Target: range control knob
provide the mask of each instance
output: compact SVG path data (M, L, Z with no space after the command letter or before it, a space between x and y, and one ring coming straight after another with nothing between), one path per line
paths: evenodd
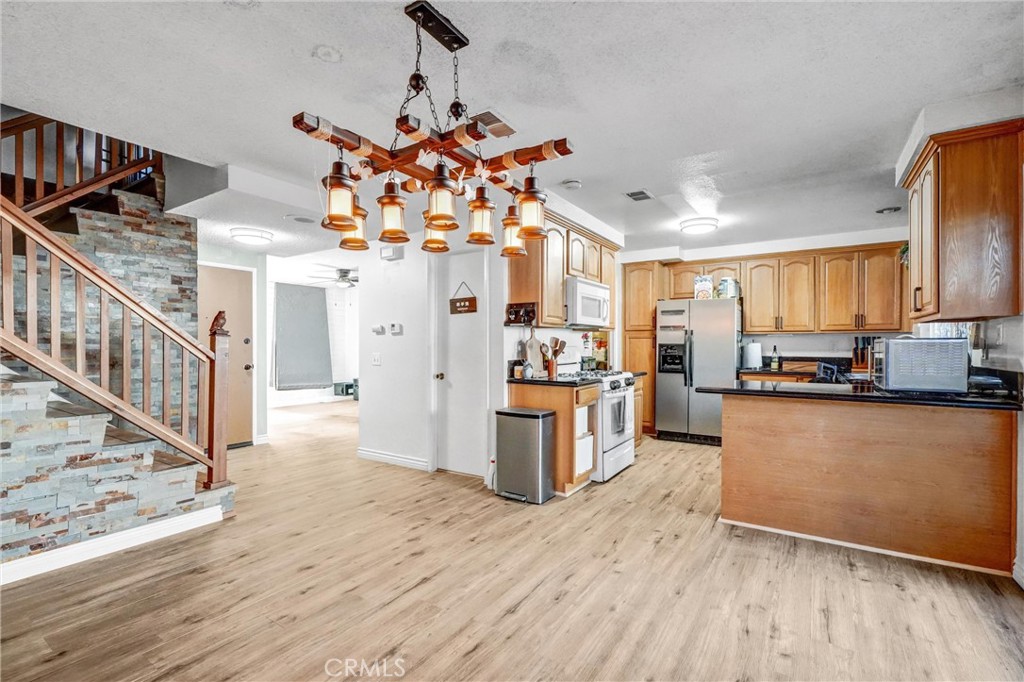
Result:
M613 380L609 383L609 387L611 390L615 390L621 388L622 384L619 380Z
M625 383L626 387L635 385L635 378L631 377L629 377L625 379Z

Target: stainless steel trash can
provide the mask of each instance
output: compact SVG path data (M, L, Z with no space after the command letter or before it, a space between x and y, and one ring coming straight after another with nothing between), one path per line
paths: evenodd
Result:
M520 408L497 409L497 441L495 490L497 494L508 498L537 504L541 504L554 496L553 479L554 420L555 412L551 410Z

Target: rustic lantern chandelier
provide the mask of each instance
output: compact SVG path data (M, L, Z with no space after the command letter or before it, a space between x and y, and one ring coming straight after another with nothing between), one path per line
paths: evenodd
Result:
M448 234L459 229L457 199L467 195L466 174L479 181L472 199L468 199L469 223L468 244L494 245L494 218L496 206L487 191L487 182L510 193L514 199L502 221L502 256L519 257L527 255L523 240L546 240L545 213L546 196L534 174L534 164L573 153L567 138L549 140L539 145L511 150L495 157L484 157L478 143L489 136L485 125L467 117L468 107L461 101L459 91L459 50L469 45L468 38L426 1L419 0L405 7L405 13L416 23L416 60L395 125L396 132L389 148L381 147L367 138L332 124L329 120L303 112L293 116L293 127L336 147L340 156L322 182L327 192L327 210L321 227L341 233L340 249L367 250L366 227L367 211L359 206L357 178L364 181L379 175L386 176L383 195L377 198L381 219L380 242L403 243L411 240L405 228L406 199L399 194L426 191L428 208L424 213L423 251L438 253L449 251ZM424 31L452 53L454 94L443 129L437 114L427 77L421 72L422 35ZM407 112L410 103L423 93L428 103L432 122L423 122ZM528 165L529 173L522 185L512 178L511 171ZM353 168L343 160L345 151L363 159ZM397 147L402 134L412 141L408 146ZM396 174L408 176L401 183Z

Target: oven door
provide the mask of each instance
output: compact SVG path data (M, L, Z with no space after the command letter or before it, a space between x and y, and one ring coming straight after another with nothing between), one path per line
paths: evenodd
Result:
M635 434L634 389L631 387L606 391L602 394L601 403L601 418L602 451L606 452L625 442L633 440Z

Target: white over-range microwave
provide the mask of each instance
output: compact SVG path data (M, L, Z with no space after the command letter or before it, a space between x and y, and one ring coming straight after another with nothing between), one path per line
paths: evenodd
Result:
M573 276L566 277L567 325L571 327L594 328L609 327L611 313L610 296L610 289L607 285Z

